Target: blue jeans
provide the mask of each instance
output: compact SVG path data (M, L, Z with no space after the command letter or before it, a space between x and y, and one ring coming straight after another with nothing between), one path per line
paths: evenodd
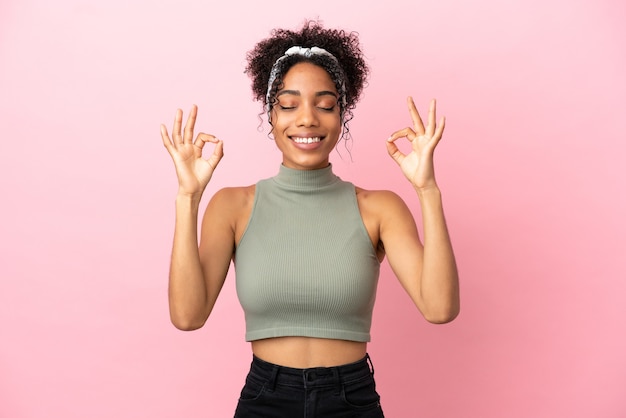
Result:
M307 418L320 417L329 418L340 417L379 418L384 417L380 404L380 397L375 389L374 372L370 358L368 354L363 359L353 363L336 367L299 369L280 366L266 362L254 356L251 367L239 400L234 418L260 417L265 418Z

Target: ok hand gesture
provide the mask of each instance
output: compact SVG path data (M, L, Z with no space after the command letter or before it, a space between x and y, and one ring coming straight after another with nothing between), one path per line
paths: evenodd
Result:
M176 113L172 134L174 139L169 138L166 126L161 125L161 134L164 145L174 162L179 183L179 194L191 195L199 197L203 192L220 160L223 156L223 142L212 135L200 133L193 142L194 129L197 113L197 106L194 105L186 122L183 135L181 135L182 117L182 112L179 108ZM201 158L204 145L208 142L216 144L212 154L208 159Z
M436 103L434 99L431 101L429 110L427 127L425 128L416 107L412 97L407 98L409 112L413 122L413 127L408 127L400 130L392 134L387 141L387 149L389 154L398 164L404 174L416 189L425 189L437 186L435 179L433 159L434 151L436 146L442 137L446 119L442 117L437 126L436 121ZM405 138L411 143L412 151L405 155L398 148L394 141L400 138Z

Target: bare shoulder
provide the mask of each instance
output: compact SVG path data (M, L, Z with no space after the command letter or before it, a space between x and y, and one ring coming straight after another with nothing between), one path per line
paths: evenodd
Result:
M213 195L209 203L209 206L213 205L216 209L225 210L231 210L241 208L247 204L251 204L253 202L255 190L255 185L249 185L251 186L231 187L226 187L219 190Z
M238 242L244 231L252 211L256 185L249 186L235 187L228 187L218 190L212 197L207 207L205 215L205 224L221 227L228 227L232 234L236 242Z
M414 230L414 221L411 213L402 198L394 192L387 190L367 190L362 188L356 187L356 195L360 213L365 226L376 249L380 262L387 251L386 246L386 241L390 240L393 236L393 232L397 227L404 231Z
M403 199L397 193L387 190L369 190L358 187L356 187L357 200L361 210L371 211L380 215L391 212L402 211L408 209Z

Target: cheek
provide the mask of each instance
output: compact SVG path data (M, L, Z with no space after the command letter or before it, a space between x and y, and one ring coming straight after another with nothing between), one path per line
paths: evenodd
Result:
M343 122L341 117L340 117L339 114L335 115L334 116L331 123L333 126L333 130L339 132L342 130Z
M280 114L276 111L273 110L271 113L271 125L273 131L281 131L285 129L291 123L289 115L284 113Z

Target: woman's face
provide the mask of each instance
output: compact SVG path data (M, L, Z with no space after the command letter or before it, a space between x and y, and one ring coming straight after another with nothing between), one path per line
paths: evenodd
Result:
M271 118L275 142L283 154L283 164L287 167L295 169L316 169L328 166L330 153L334 148L341 132L341 122L337 91L334 83L327 72L322 67L306 62L296 64L290 68L283 78L283 87L277 92L276 102L271 112Z

